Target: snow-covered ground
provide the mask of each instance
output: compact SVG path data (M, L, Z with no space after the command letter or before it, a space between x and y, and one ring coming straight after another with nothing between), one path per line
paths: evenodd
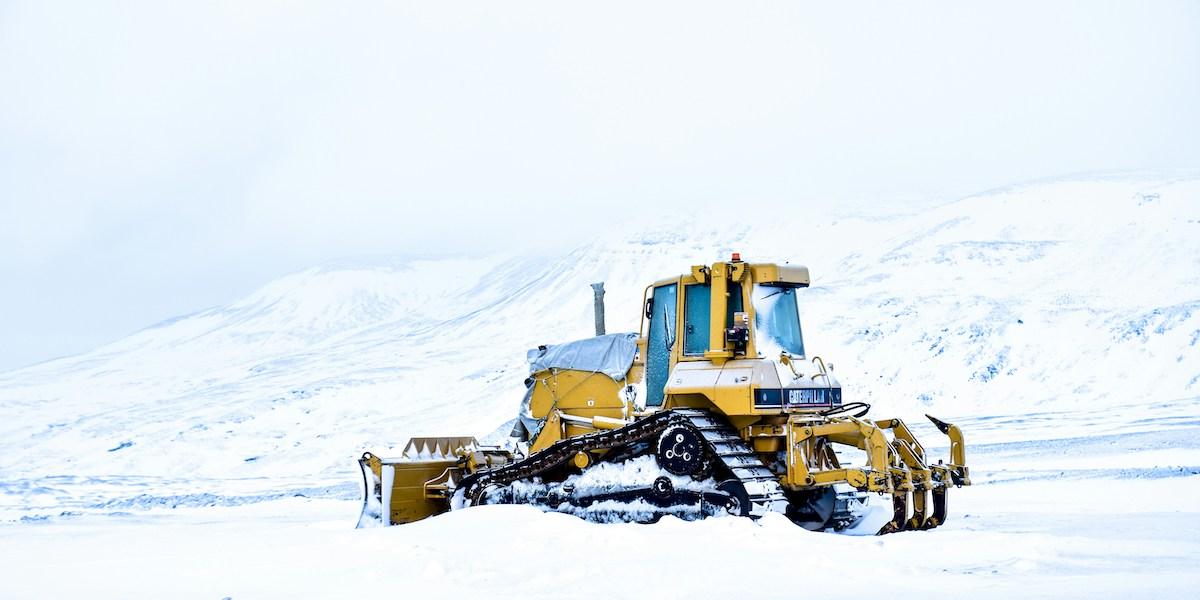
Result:
M535 596L793 597L802 589L852 594L908 588L990 596L1149 596L1190 593L1200 582L1200 250L1200 178L1156 175L1063 180L999 190L930 208L896 207L884 213L782 206L773 214L690 215L638 222L566 253L324 266L284 277L235 303L162 323L89 353L0 374L0 597L239 597L377 595L426 589L498 597ZM814 286L801 295L807 348L833 363L850 399L873 403L872 417L905 417L936 454L945 442L920 416L927 411L964 427L975 486L952 492L950 523L936 530L872 538L809 533L776 519L601 526L521 507L482 507L386 530L355 530L358 489L355 459L365 448L385 454L413 435L487 435L513 416L523 390L525 349L591 334L591 281L606 281L610 331L635 330L645 284L735 252L750 260L798 261L811 267Z

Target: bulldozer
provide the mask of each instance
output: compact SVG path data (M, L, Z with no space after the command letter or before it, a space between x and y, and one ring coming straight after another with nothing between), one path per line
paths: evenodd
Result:
M806 353L796 297L811 284L808 268L794 265L744 262L736 252L729 260L691 267L690 271L646 286L638 333L603 334L603 288L596 288L597 336L529 351L530 377L509 439L485 445L472 436L411 438L398 457L384 458L367 451L360 459L364 497L359 526L405 524L456 509L489 504L526 504L599 522L654 522L669 514L687 521L725 514L757 519L773 511L810 530L843 530L860 525L872 495L887 521L875 531L880 534L936 528L947 520L949 488L970 485L963 434L957 426L926 415L949 440L949 460L934 462L902 419L866 419L869 404L845 401L832 365Z

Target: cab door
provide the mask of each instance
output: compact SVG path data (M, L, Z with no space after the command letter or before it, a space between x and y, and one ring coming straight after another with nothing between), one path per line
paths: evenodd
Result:
M646 390L647 396L646 407L662 406L664 399L664 389L670 373L670 356L677 337L676 327L678 284L669 284L654 288L652 292L647 346L646 369Z
M708 349L710 341L709 330L710 326L711 296L711 286L707 284L692 284L684 286L684 340L683 353L685 357L703 356Z

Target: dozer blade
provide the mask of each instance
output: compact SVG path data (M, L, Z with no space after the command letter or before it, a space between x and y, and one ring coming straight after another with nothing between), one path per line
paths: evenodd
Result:
M460 457L476 444L474 437L443 437L439 438L412 438L399 458L381 458L367 451L358 461L363 475L363 505L358 527L385 526L412 522L447 511L450 507L445 485L460 462Z
M357 528L373 527L383 524L382 517L382 488L380 459L369 452L365 452L358 462L362 474L363 484L363 504Z

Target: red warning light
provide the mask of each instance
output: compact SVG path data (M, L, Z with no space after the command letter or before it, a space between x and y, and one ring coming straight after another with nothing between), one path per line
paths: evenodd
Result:
M732 261L735 262L741 262L741 257L739 252L735 252L733 253L732 254Z

